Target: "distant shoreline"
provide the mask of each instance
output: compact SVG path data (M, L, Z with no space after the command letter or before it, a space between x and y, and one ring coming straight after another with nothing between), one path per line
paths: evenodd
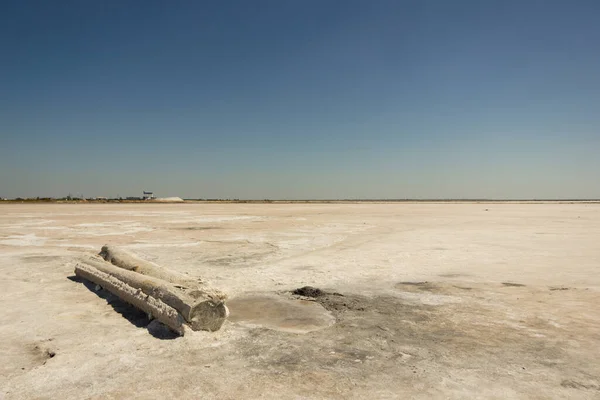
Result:
M46 199L7 199L5 200L0 200L0 204L360 204L365 203L372 204L376 203L383 204L410 203L444 203L449 204L454 203L458 204L465 203L486 203L490 204L495 203L536 204L572 204L577 203L600 204L600 199L513 199L509 200L499 199L371 199L362 199L358 200L348 199L318 200L238 200L210 199L184 199L184 201L171 201L135 200L120 200L116 199L104 200L68 200Z

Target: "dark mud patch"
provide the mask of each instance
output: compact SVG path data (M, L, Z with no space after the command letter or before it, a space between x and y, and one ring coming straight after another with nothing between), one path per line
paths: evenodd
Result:
M454 287L461 290L467 290L469 291L474 289L472 287L460 286L455 285L452 287Z
M417 282L411 282L408 281L404 282L400 282L401 285L416 286L425 286L429 284L430 283L425 281Z
M417 354L420 350L407 350L408 337L413 344L418 337L417 324L431 324L431 307L408 305L398 298L391 296L370 297L349 293L337 294L324 292L324 294L309 302L319 304L336 317L336 323L327 329L315 331L303 336L282 336L275 331L254 330L244 341L242 348L246 349L243 356L257 368L281 371L294 374L317 370L330 371L334 376L339 372L340 378L356 372L365 377L375 374L377 370L397 369L399 358L411 358L406 353ZM446 328L444 332L438 330L432 334L452 335L452 331ZM407 376L412 375L412 371L406 371Z
M508 282L502 282L502 285L508 287L525 287L526 285L518 283Z
M318 288L310 286L307 286L296 289L290 293L294 295L311 298L323 306L327 310L338 313L350 310L355 311L366 311L366 306L369 301L367 297L355 295L345 295L335 292L327 292Z
M335 380L358 379L364 382L382 376L394 376L394 381L410 385L416 374L426 376L426 368L432 361L446 368L472 368L475 358L487 359L492 354L503 354L499 349L509 341L523 337L519 332L512 332L508 335L498 335L496 327L483 325L467 326L452 319L459 314L458 320L464 319L464 313L472 311L452 306L435 306L405 302L402 298L387 295L370 297L351 293L333 294L326 293L313 299L336 317L336 323L327 329L313 332L306 335L283 337L275 331L255 330L243 340L244 359L256 368L268 371L282 371L291 376L305 375L311 371L327 371Z
M322 290L321 289L310 286L304 286L293 291L292 294L307 297L314 298L324 296L326 293Z
M368 310L370 301L367 297L356 295L343 295L336 293L332 293L330 294L325 294L317 298L316 301L320 303L324 308L337 314L348 311L363 312Z
M562 381L561 384L562 387L583 390L591 390L600 391L600 383L585 383L578 381L568 379Z
M240 358L244 360L244 368L251 366L251 376L260 375L281 387L301 384L316 398L347 398L368 387L370 382L385 382L391 393L403 393L404 388L419 386L438 388L426 394L430 397L448 397L448 387L439 385L440 377L468 376L481 382L495 381L513 382L516 393L529 394L530 384L513 377L528 371L559 378L552 384L542 384L540 397L552 397L553 391L567 388L593 390L591 376L597 376L596 356L588 349L570 345L571 336L578 328L568 320L573 313L564 311L554 317L561 326L550 324L543 318L538 318L540 307L548 308L545 302L553 300L559 308L574 303L558 301L546 287L539 290L521 290L517 299L513 289L496 284L459 284L474 290L467 290L442 282L403 282L396 285L399 290L430 296L422 291L425 286L434 294L442 293L463 298L460 303L446 303L434 305L416 302L400 294L366 296L348 292L336 294L320 288L323 293L307 302L321 305L335 316L337 322L328 328L301 335L292 335L268 329L252 329L236 342L237 357L228 356L232 366L238 365ZM571 291L564 295L575 296L593 304L594 293ZM568 378L574 382L561 385L561 381ZM595 339L588 333L582 341ZM452 383L461 388L461 380ZM245 374L241 366L237 373ZM295 299L308 299L304 296Z

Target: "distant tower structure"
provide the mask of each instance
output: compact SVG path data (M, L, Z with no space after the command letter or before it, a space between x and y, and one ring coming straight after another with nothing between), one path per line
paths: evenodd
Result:
M153 192L151 192L143 191L143 200L151 200L155 198Z

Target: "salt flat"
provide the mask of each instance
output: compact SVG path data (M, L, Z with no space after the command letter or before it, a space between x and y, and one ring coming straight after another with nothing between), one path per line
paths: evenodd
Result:
M0 212L0 399L60 398L300 398L600 398L600 204L562 204L474 203L310 204L1 204ZM289 301L293 289L310 284L329 293L313 300L323 306L336 321L333 325L302 334L249 323L232 308L233 318L216 333L197 332L178 339L153 330L144 315L72 277L75 257L98 252L105 243L122 246L144 258L185 273L202 276L229 295L239 309L251 309L252 299L277 298Z

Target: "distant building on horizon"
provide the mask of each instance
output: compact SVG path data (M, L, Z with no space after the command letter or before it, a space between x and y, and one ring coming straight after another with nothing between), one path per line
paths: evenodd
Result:
M143 195L142 199L145 200L151 200L155 198L153 192L151 192L143 191Z

